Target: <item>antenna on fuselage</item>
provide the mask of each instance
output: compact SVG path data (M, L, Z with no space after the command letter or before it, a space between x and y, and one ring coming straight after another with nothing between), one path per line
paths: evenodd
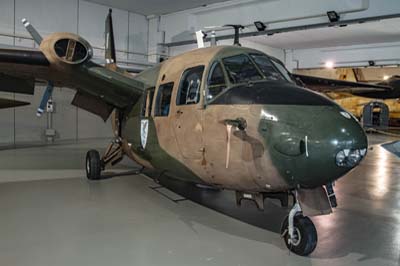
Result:
M210 40L210 45L212 46L216 46L217 44L216 36L216 32L214 29L211 33Z
M245 27L239 24L228 24L223 26L228 27L232 27L234 30L234 41L233 45L240 46L241 46L240 42L239 41L239 30L244 29Z

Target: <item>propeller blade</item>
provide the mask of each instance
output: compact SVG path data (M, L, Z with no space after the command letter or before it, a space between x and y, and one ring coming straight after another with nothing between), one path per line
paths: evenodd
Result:
M105 54L106 64L112 64L116 63L116 55L115 44L113 27L112 16L112 9L109 9L109 11L105 24Z
M43 39L36 29L34 28L26 18L23 18L22 21L23 24L26 29L32 37L35 42L39 45L40 45Z
M53 82L49 81L48 80L48 84L43 95L39 106L36 113L39 118L43 113L50 98L51 98L53 90L54 89ZM30 23L26 18L23 18L22 21L23 24L26 29L32 37L36 44L40 46L43 39L41 35L38 32Z
M54 89L53 82L49 81L48 80L48 84L42 97L41 102L38 109L37 110L37 116L40 117L43 113L49 100L52 95L53 89Z

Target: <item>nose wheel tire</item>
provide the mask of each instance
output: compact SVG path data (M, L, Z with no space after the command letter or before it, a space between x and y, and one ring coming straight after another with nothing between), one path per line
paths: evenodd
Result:
M101 171L102 165L99 152L95 150L90 150L87 152L86 159L86 174L88 179L91 180L96 180L100 179L101 175Z
M307 256L313 252L317 245L317 232L315 227L312 221L307 217L300 215L294 216L293 231L293 237L289 242L288 224L289 226L288 219L288 215L285 219L282 225L281 234L283 238L288 249L294 253L301 256Z

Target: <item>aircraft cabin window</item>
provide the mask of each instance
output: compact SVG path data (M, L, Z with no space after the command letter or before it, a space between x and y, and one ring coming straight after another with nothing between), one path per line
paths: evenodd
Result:
M228 73L229 78L232 83L242 83L250 81L254 81L263 79L262 75L259 72L248 56L244 54L228 57L223 59L223 63Z
M143 102L141 112L141 117L145 117L147 102L148 95L146 94L144 98L143 97Z
M221 65L219 62L215 62L211 67L207 85L208 85L207 92L207 100L212 100L216 96L219 94L227 87L223 70Z
M260 54L251 54L251 56L255 62L261 70L265 76L267 80L274 81L279 81L286 80L283 76L275 67L267 56Z
M200 99L200 90L201 82L204 70L204 66L198 66L193 68L188 69L183 73L178 92L176 101L177 105L194 104L198 103Z
M159 86L156 102L155 111L155 116L167 116L169 115L171 99L172 92L174 84L172 81L171 83L167 83Z

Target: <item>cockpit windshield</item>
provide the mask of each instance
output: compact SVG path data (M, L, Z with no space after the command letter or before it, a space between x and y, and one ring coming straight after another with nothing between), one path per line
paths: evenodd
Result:
M286 81L286 80L280 72L276 69L271 61L267 56L260 54L252 54L250 55L254 61L263 73L263 76L264 74L266 80L273 81Z
M219 61L215 61L210 68L207 85L206 97L207 101L213 101L218 96L230 88L228 81L228 78L231 84L236 84L263 81L277 81L295 83L290 73L280 61L261 53L251 53L247 54L240 54L223 58L222 61L222 65ZM225 69L226 74L224 73L223 68ZM227 77L225 80L225 74Z
M290 82L294 82L290 73L282 63L272 58L271 59L272 62L275 66L286 79Z
M244 83L252 81L264 80L273 81L287 81L292 82L290 74L282 64L276 60L267 56L263 54L256 53L248 54L243 54L227 57L222 60L224 66L227 72L230 82L234 84Z
M263 76L259 72L248 56L244 54L234 55L236 56L227 57L222 60L226 70L228 74L229 79L231 83L243 83L251 81L263 80Z

